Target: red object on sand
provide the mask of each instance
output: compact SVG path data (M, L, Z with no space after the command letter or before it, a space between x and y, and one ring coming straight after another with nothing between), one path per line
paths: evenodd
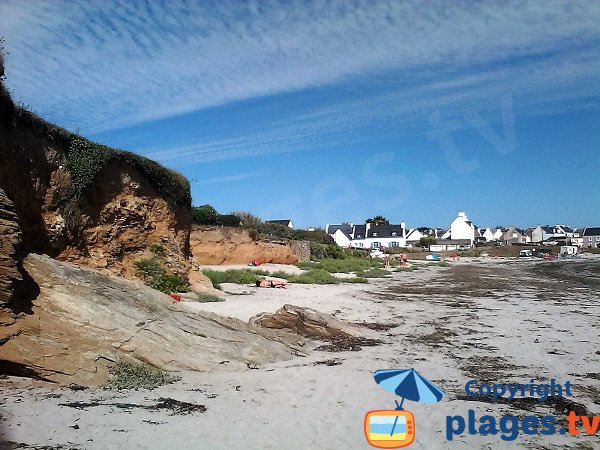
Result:
M254 266L259 266L263 263L262 262L258 260L254 260L253 263Z
M168 295L174 299L174 300L179 302L180 300L181 302L181 296L177 294L172 293Z

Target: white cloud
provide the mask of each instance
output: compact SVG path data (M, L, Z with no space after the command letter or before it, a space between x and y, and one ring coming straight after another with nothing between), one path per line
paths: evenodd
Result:
M223 176L205 179L198 182L204 184L212 184L227 183L254 178L266 175L266 172L251 172L247 173L241 173ZM193 183L196 180L192 180Z
M372 96L357 94L357 101L333 105L297 118L296 122L227 142L225 138L187 149L195 155L214 151L217 157L255 151L294 136L307 136L327 128L340 131L367 116L388 117L401 113L413 117L415 110L471 104L499 96L508 89L520 89L525 97L548 93L570 99L582 99L598 93L590 84L600 73L598 62L600 3L596 2L392 2L268 2L151 2L66 0L62 1L6 0L0 3L0 27L6 39L8 84L15 97L49 119L87 133L110 129L240 100L332 84L381 88L390 83L389 92Z

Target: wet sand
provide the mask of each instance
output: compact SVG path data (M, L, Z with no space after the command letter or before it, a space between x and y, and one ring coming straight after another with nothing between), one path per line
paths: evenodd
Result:
M446 415L467 415L467 410L474 409L478 417L488 413L499 419L501 414L555 414L554 405L518 402L496 404L465 399L464 384L469 380L527 383L533 378L544 383L552 378L573 383L574 399L592 413L600 414L600 312L597 304L600 293L597 276L600 265L598 260L551 262L478 258L454 263L449 267L431 267L393 274L390 278L371 280L368 285L292 286L286 289L243 288L247 295L229 295L224 303L198 304L194 306L245 320L262 311L273 312L286 303L311 307L351 322L367 323L383 344L345 352L314 351L285 362L233 371L223 361L223 370L209 373L181 373L182 381L151 391L114 392L98 388L79 391L51 388L44 384L13 378L1 381L0 430L8 441L52 448L92 448L163 449L184 448L313 449L369 448L363 436L364 412L375 409L393 409L395 397L377 386L372 377L373 370L413 367L445 390L446 396L439 404L404 403L416 418L417 437L410 449L488 449L492 448L573 449L600 449L598 437L559 435L520 436L513 442L504 442L498 436L462 435L446 442ZM206 411L159 407L162 399L172 399L206 407Z

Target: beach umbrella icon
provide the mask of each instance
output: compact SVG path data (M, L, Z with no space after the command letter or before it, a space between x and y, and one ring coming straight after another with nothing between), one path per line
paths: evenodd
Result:
M379 370L374 373L374 379L382 388L395 394L402 398L400 405L396 400L397 410L403 410L402 406L405 399L417 402L428 403L435 403L440 401L444 397L444 392L414 369L391 369L387 370Z

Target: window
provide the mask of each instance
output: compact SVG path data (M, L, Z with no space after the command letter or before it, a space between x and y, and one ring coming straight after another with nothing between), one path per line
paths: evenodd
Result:
M399 243L395 241L391 241L393 242L390 242L390 247L399 247Z
M377 232L373 232L373 237L377 237L378 235L378 233Z
M397 232L394 231L390 234L393 236L397 236Z
M380 242L373 242L371 245L371 247L375 249L380 248Z
M597 236L596 239L596 241L600 241L600 236Z

